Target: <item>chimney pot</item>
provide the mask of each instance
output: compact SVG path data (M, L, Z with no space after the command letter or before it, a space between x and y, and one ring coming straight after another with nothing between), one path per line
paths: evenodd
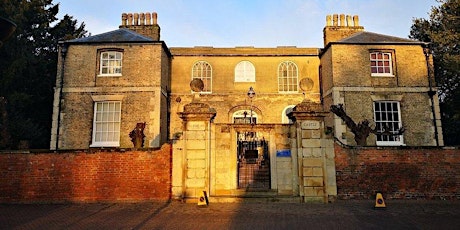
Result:
M358 15L354 15L353 18L354 26L357 27L359 26L359 16Z
M152 14L153 21L153 25L157 25L157 14L158 13L154 12Z
M327 15L326 18L326 26L332 26L331 17L331 15Z
M145 25L145 14L144 13L140 13L140 25Z
M352 27L353 26L352 19L351 15L347 15L346 18L347 22L347 26L350 27Z
M338 14L333 14L333 26L338 26Z
M128 26L132 25L133 21L133 14L132 13L128 13L128 19L127 24Z
M145 15L146 19L146 23L147 25L151 25L151 15L148 11Z
M122 26L126 26L127 16L127 14L126 13L122 13Z
M139 25L139 14L138 13L134 13L134 25Z

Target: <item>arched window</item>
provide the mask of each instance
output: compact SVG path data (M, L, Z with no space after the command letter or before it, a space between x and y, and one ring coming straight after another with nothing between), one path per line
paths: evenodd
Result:
M293 111L293 109L295 106L296 105L291 105L286 107L285 107L282 113L282 123L285 124L292 124L293 122L293 120L292 120L286 115Z
M212 68L210 64L208 62L204 61L198 61L193 65L192 72L192 80L195 79L200 79L203 81L204 85L203 92L211 93L212 91Z
M298 69L295 63L291 61L285 61L281 63L280 64L278 68L278 91L281 92L298 92Z
M251 62L247 61L240 61L235 67L235 77L234 81L237 82L255 82L255 68L253 64Z
M256 112L252 110L240 110L233 113L233 123L238 124L256 124L257 122L257 116L258 116Z

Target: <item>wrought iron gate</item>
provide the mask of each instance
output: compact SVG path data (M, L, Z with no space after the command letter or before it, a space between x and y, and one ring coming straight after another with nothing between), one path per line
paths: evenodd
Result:
M238 141L237 145L238 157L238 188L247 190L248 191L264 191L270 189L270 164L268 142L263 139L259 140L256 132L244 132L242 133L238 133Z

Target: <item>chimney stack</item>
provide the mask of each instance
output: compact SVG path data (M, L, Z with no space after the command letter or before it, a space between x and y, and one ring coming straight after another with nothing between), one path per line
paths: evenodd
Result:
M326 15L326 25L323 30L324 47L330 42L335 42L352 35L358 32L364 31L364 27L359 25L359 19L357 15L352 16L343 14L335 14L331 15ZM330 21L332 17L332 22Z
M152 13L146 12L148 13L122 13L121 17L122 21L119 28L126 28L131 30L144 36L149 37L156 41L160 41L160 27L157 23L157 13Z

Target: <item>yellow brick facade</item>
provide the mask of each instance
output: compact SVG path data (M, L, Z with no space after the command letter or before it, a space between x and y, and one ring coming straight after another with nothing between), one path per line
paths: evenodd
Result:
M85 149L95 146L93 142L95 125L95 102L116 101L121 102L119 138L115 148L133 148L129 134L139 123L146 122L144 147L157 147L166 142L172 142L172 194L174 198L197 198L203 190L218 200L225 201L231 196L243 196L251 185L241 186L242 167L254 167L250 164L241 166L240 152L248 134L252 135L251 143L264 143L255 147L258 167L263 168L259 173L269 176L263 187L265 193L290 196L308 202L333 200L337 193L335 180L334 139L345 144L355 145L352 133L338 117L329 112L330 105L342 104L348 115L356 122L367 119L373 123L375 101L399 101L402 124L406 129L403 145L428 146L443 145L438 100L435 87L429 79L430 56L427 61L422 43L365 32L357 17L345 16L328 16L324 30L324 48L275 47L271 48L238 47L230 48L197 47L183 48L169 48L161 41L155 13L147 24L145 16L124 14L119 30L91 37L62 42L56 83L51 144L51 149ZM374 49L392 53L393 77L372 77L369 56ZM122 74L118 76L98 76L103 51L114 51L122 53ZM212 86L210 92L192 92L191 86L194 64L205 61L210 67L208 74ZM283 61L295 65L295 92L283 92L278 89L281 74L280 65ZM235 80L235 67L241 62L250 62L255 70L255 78L249 81ZM236 124L234 117L246 110L245 118L256 117L256 124ZM366 36L393 40L393 42L365 42ZM366 145L376 145L376 135L370 135ZM251 98L248 94L251 86L256 95Z

